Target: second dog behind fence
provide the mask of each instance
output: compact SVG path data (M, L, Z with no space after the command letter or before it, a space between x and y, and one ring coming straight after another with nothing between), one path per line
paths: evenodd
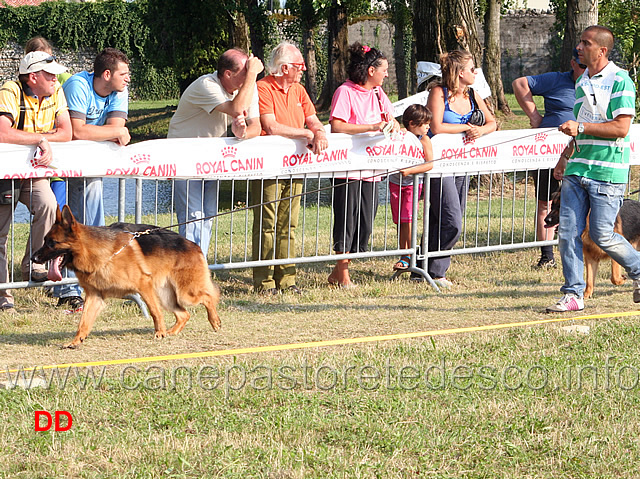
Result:
M624 237L635 249L640 250L640 202L629 199L625 199L616 219L614 231ZM582 234L583 248L583 256L586 272L586 287L584 293L584 298L592 298L597 276L599 263L605 259L610 258L592 239L589 234L589 215L587 218L585 229ZM545 219L545 226L548 228L558 226L560 219L561 191L552 194L552 205L549 213ZM615 285L624 284L625 280L621 266L611 258L611 282Z

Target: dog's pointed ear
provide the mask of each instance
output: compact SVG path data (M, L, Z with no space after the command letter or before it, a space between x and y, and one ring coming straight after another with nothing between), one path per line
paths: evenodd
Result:
M56 210L56 217L55 222L59 224L62 223L62 216L61 211L59 205L57 205Z
M72 228L76 225L76 221L68 205L64 205L63 209L61 213L62 224L70 228Z

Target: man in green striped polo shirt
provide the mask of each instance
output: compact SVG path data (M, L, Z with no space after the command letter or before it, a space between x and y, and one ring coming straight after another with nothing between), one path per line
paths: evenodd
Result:
M574 138L563 152L554 171L554 178L563 179L559 229L559 246L565 282L561 289L564 294L557 303L547 308L547 312L578 311L584 309L583 293L586 286L583 275L584 268L581 236L584 230L589 212L590 236L604 251L625 268L634 285L633 302L640 302L640 253L633 248L625 238L614 232L614 223L622 203L629 172L629 129L635 113L635 87L627 72L621 69L608 59L614 43L614 37L610 29L600 26L590 26L582 34L577 48L580 61L588 67L576 83L576 98L573 111L577 121L570 120L559 126L560 131Z

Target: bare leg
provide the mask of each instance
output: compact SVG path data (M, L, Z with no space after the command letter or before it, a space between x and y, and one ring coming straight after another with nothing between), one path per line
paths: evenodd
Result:
M353 284L351 281L349 273L349 264L350 260L338 260L335 265L333 270L329 276L328 279L329 284L345 286Z

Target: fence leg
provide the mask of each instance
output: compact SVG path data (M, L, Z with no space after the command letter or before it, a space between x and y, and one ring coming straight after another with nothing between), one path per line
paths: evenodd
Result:
M440 292L440 289L424 268L417 268L417 254L419 250L425 261L427 261L427 256L423 252L425 244L428 244L428 234L429 206L428 201L430 193L430 181L428 173L424 175L424 187L423 187L425 202L425 211L423 219L423 235L422 248L418 249L417 240L418 215L420 196L416 193L419 191L418 186L419 182L417 174L413 174L413 185L414 191L412 208L413 208L411 228L411 242L410 247L413 251L410 257L410 265L408 269L394 272L391 280L397 279L401 274L406 272L419 274L422 278L417 281L428 281L430 285L436 292Z
M124 222L126 213L125 206L126 198L125 200L126 182L126 178L120 178L118 184L119 185L118 192L118 222Z
M148 309L145 302L142 299L138 293L136 293L125 296L124 299L132 301L138 306L142 313L144 317L148 319L150 317L149 314Z
M427 172L424 176L423 188L424 198L423 233L421 248L418 248L417 241L418 211L419 199L419 195L414 194L413 201L412 233L411 246L416 252L411 257L411 261L409 271L418 274L422 277L422 281L428 281L430 285L435 291L439 293L440 289L424 268L417 268L417 253L419 250L424 262L428 261L428 254L425 245L428 245L429 225L429 209L430 187L430 176ZM413 175L414 179L414 190L418 182L418 175Z

